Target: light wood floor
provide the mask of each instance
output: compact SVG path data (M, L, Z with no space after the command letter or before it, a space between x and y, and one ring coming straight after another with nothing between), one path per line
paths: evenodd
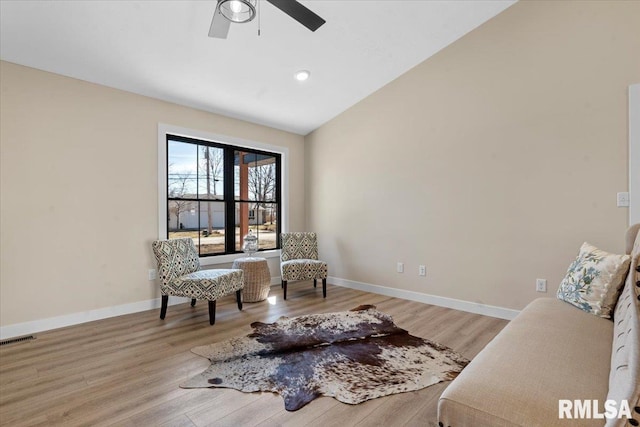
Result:
M272 322L282 315L288 316L346 310L362 304L372 304L393 317L396 324L415 335L433 340L450 347L471 359L506 325L507 321L329 285L327 299L322 299L321 290L305 282L290 285L287 301L283 301L280 287L273 287L271 293L276 302L245 303L243 311L238 312L234 296L218 300L216 324L210 327L206 302L200 300L194 309L187 304L169 306L165 321L159 320L159 309L84 324L37 334L36 340L2 346L0 350L0 426L36 425L93 426L110 425L133 426L323 426L436 426L437 399L449 383L442 383L417 391L375 399L358 405L343 404L332 398L322 397L295 412L286 412L281 397L270 393L245 393L228 389L181 389L178 384L208 368L208 360L190 353L190 348L224 340L250 332L249 324L254 321Z

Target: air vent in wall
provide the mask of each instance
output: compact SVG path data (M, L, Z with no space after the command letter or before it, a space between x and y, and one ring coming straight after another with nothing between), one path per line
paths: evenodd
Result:
M16 343L29 341L35 339L35 336L31 335L26 336L18 337L0 341L0 346L2 346Z

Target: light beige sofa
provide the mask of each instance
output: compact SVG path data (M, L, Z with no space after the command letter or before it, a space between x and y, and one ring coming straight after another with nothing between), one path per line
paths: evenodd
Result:
M541 298L533 301L492 340L445 390L438 402L438 426L448 427L553 426L640 426L640 276L638 264L640 253L640 223L627 230L627 253L632 255L630 270L614 312L613 321L590 314L562 301L551 298ZM616 401L616 415L625 399L630 406L631 418L559 418L559 399L574 401L598 400L598 413L605 414L605 400ZM581 417L571 409L570 414Z

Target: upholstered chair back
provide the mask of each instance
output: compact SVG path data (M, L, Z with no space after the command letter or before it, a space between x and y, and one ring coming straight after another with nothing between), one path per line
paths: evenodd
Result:
M165 286L175 278L200 270L199 256L192 238L182 238L159 241L152 242L153 251L158 263L158 274L163 286Z
M318 260L318 254L317 237L315 232L292 232L290 233L281 233L281 261L286 261L298 259L307 259Z

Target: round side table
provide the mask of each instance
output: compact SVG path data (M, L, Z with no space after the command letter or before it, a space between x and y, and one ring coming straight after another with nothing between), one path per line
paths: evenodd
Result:
M268 297L271 281L270 273L266 259L258 257L246 257L234 260L232 268L237 269L242 269L244 272L244 287L242 293L244 302L256 302L264 300Z

